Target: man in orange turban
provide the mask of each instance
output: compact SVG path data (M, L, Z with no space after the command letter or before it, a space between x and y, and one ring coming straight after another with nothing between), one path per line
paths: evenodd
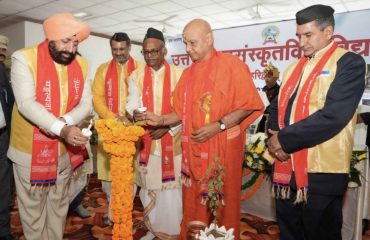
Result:
M213 187L207 184L218 177L211 167L220 164L224 169L224 175L222 176L223 186L215 197L225 204L217 209L218 223L228 228L235 228L235 239L239 240L240 216L240 201L242 170L242 160L244 155L245 133L246 127L262 114L264 106L253 83L248 66L237 57L214 50L214 39L210 25L205 21L197 18L188 23L183 30L183 41L186 46L186 50L193 62L189 68L185 69L177 85L173 95L173 112L160 116L156 115L149 111L142 113L135 111L135 119L145 120L147 124L154 126L167 126L182 121L182 162L181 171L183 183L183 219L181 225L181 239L187 240L187 225L192 221L201 221L209 225L211 218L211 213L205 203L214 202L208 194Z
M14 173L20 216L25 237L30 240L51 239L62 239L69 202L68 192L70 179L73 171L83 164L83 149L88 140L76 125L92 113L91 89L90 82L87 76L88 67L87 60L76 54L79 43L88 37L89 29L86 24L76 19L69 13L58 13L45 20L43 24L46 39L38 45L16 51L12 56L11 80L17 105L13 108L12 127L8 157L13 161Z

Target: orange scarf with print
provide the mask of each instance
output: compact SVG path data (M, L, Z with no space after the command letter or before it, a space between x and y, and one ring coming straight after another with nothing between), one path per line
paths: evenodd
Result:
M330 49L325 53L309 75L301 90L297 96L297 105L294 117L294 122L297 122L308 117L309 115L309 102L313 87L315 85L316 79L321 73L324 66L337 47L335 42ZM280 129L285 128L285 116L289 101L300 81L304 67L308 59L307 57L302 57L285 84L282 89L278 105L278 121ZM308 149L306 148L293 153L294 161L293 160L297 189L297 194L296 203L307 201L308 181L307 169ZM292 162L290 158L287 162L275 161L273 180L273 184L278 187L278 198L289 198L289 188L292 170Z
M106 74L105 83L105 95L106 103L108 107L109 110L116 114L119 112L119 85L117 69L117 64L115 60L113 59L110 63ZM125 83L126 85L126 95L128 92L127 88L128 84L128 78L130 75L135 69L135 64L134 59L130 56L129 55L128 64L128 70Z
M56 117L60 117L60 101L61 97L60 86L54 62L49 52L47 39L45 41L38 45L37 60L36 102L37 101ZM42 133L38 127L34 127L32 152L31 173L30 184L42 184L55 183L57 177L58 153L60 140L56 138L47 136ZM66 113L68 112L76 106L80 101L84 85L83 74L80 66L75 58L68 66L68 96ZM75 169L83 163L83 152L81 147L73 147L68 145L67 148L70 158L72 168Z
M171 135L167 132L161 139L162 175L162 183L173 181L175 180L173 154L173 140ZM143 91L142 98L144 106L153 113L154 109L153 103L154 105L153 83L151 71L150 67L146 65L144 74ZM161 115L169 114L172 110L171 105L171 82L170 67L168 63L164 60L165 73L163 85L162 104ZM151 147L152 140L148 131L148 129L143 137L143 148L140 152L140 165L147 166L149 158Z
M192 184L190 174L192 173L196 179L202 179L206 172L210 161L209 156L210 140L200 143L192 143L194 144L198 144L200 149L200 164L196 164L200 167L192 168L190 171L190 155L189 157L190 138L192 130L191 122L192 122L191 116L192 112L192 98L193 100L192 90L195 80L194 73L197 63L193 63L189 69L189 73L185 79L184 77L185 84L184 99L184 103L182 111L182 125L183 123L182 132L182 145L183 149L181 169L182 181L185 186L189 186ZM214 90L214 84L217 73L216 65L217 66L218 55L217 51L213 50L211 58L207 64L209 64L208 69L211 74L207 74L202 80L204 83L202 91L204 97L210 98L209 112L200 111L202 121L204 122L200 125L203 125L210 123L212 119L211 113L212 111L212 98ZM207 197L207 181L202 183L200 195L203 197Z

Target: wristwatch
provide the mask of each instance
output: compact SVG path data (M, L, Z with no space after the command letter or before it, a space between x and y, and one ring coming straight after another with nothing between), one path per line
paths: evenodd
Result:
M220 130L223 131L226 129L226 126L222 120L218 120L218 122L220 125Z

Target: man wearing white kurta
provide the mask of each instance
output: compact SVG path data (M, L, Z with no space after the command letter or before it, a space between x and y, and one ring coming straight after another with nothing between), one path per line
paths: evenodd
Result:
M36 46L19 50L12 55L11 81L16 101L12 117L12 126L8 156L14 163L14 175L21 221L26 240L56 239L62 239L69 204L68 191L72 169L78 168L83 163L82 150L88 140L75 125L92 113L91 87L87 72L88 70L87 60L76 55L78 44L88 37L90 31L86 24L76 19L69 13L57 13L45 20L43 24L46 40Z
M179 239L180 225L182 218L182 194L180 174L181 160L180 126L166 127L154 129L147 129L147 139L149 139L149 143L143 138L143 146L141 146L136 163L136 184L141 187L140 194L140 198L144 207L144 221L150 232L141 239L152 239L155 237L162 239ZM140 107L144 106L158 114L165 114L166 109L171 109L171 96L182 73L182 70L165 62L164 58L167 52L165 47L163 34L159 31L150 27L144 39L142 52L147 64L145 68L134 71L130 77L128 101L125 109L131 114ZM163 146L168 143L163 141L167 136L170 141L170 145ZM171 149L169 154L167 149Z

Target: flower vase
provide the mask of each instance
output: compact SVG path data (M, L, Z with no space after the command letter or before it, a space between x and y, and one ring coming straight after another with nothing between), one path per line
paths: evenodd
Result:
M199 221L190 221L187 226L188 229L187 234L187 239L190 240L199 240L200 232L206 228L207 226L207 224L203 222Z

